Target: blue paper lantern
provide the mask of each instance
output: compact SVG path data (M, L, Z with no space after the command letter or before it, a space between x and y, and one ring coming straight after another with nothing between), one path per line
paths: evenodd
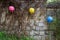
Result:
M53 21L53 17L49 16L47 18L47 22L50 23Z

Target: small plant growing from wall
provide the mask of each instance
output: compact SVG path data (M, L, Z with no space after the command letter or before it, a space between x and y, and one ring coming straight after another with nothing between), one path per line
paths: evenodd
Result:
M6 33L2 31L1 33L0 31L0 40L34 40L34 38L32 38L29 36L21 35L21 37L20 38L16 36L13 34L14 35L10 34L6 34Z

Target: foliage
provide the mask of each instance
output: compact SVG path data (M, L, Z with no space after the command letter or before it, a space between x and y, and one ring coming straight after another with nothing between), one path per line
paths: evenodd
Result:
M47 0L47 3L53 2L57 0Z
M58 13L57 16L57 23L56 32L56 36L57 40L60 40L60 9L58 9L57 12Z
M34 40L34 38L29 36L25 36L24 33L20 38L20 40Z
M57 9L56 12L57 13L55 18L54 19L54 23L53 21L50 25L50 29L54 29L56 33L56 39L59 40L60 40L60 9Z
M50 29L52 30L56 30L56 28L57 22L56 24L57 20L55 17L53 21L50 25Z
M52 3L56 2L60 2L60 0L47 0L47 3L51 3L54 2Z
M14 35L9 35L3 32L0 32L0 40L18 40L18 38Z
M47 0L47 3L56 2L58 0Z
M34 40L34 39L28 36L26 36L22 35L20 38L14 35L3 33L5 32L0 32L0 40Z

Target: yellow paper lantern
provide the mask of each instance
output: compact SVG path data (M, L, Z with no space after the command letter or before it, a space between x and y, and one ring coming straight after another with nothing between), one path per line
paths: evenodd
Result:
M35 10L34 8L30 8L29 10L30 14L34 14Z

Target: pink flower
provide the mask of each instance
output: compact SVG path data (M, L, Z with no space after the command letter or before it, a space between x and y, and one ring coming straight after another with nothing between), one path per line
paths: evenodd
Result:
M14 6L9 6L9 10L10 12L14 12L15 9Z

